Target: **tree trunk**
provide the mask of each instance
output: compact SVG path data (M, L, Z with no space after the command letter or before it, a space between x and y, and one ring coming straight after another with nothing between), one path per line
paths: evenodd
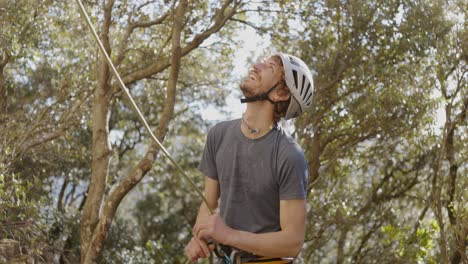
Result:
M308 193L310 193L313 183L315 183L318 179L320 175L319 176L320 162L320 157L322 149L320 139L321 141L321 136L320 125L318 125L314 132L313 138L312 141L311 156L307 158L309 158L309 173L310 175L308 187Z
M98 69L97 73L98 83L97 88L94 93L92 117L92 173L86 200L81 217L80 228L80 243L81 263L84 263L93 233L99 219L99 214L104 194L111 154L111 148L108 139L108 124L110 112L111 88L109 84L110 75L109 68L102 54L98 61ZM105 12L101 39L107 52L110 54L110 48L108 35L111 21L111 12L114 0L103 3Z
M453 249L451 260L451 264L459 264L463 259L464 263L468 263L467 255L466 255L468 228L463 223L463 219L459 219L457 215L454 212L453 201L454 203L456 192L457 180L459 165L455 157L454 142L454 135L457 128L466 118L466 108L468 99L465 99L460 113L454 118L451 117L452 109L453 105L446 105L446 112L447 117L446 122L446 127L448 128L446 142L445 154L449 164L449 173L448 200L446 207L451 227L454 237L451 248Z
M339 264L345 263L344 262L344 246L345 244L348 231L345 227L341 232L340 237L338 241L337 255L337 259L336 263Z
M454 252L452 256L451 263L454 264L464 263L468 263L467 251L468 241L468 227L464 226L460 226L454 229L458 229L458 233L457 231L454 243L455 242Z
M0 58L0 114L6 114L6 102L7 96L5 82L4 69L9 60L9 56L6 54L1 57Z
M82 264L95 263L97 258L102 252L106 236L121 200L125 197L125 195L137 185L148 171L151 169L152 163L155 159L159 148L153 143L144 157L118 185L112 192L104 203L102 213L97 222L92 230L90 238L85 248L85 254L82 253ZM165 106L161 117L156 135L162 143L166 133L168 125L172 118L175 103L176 87L180 66L181 55L180 40L185 10L187 6L187 1L182 0L173 15L174 21L172 39L173 49L172 47L171 67ZM102 166L100 169L99 180L104 180L104 182L99 182L105 187L105 179L108 171L106 170L106 175L103 174ZM101 205L103 195L95 196L101 200L95 200ZM100 161L105 160L109 163L108 154L105 158L101 158ZM90 194L93 187L90 185ZM99 191L105 191L102 187ZM83 236L87 233L82 233L82 242ZM88 200L92 197L88 196Z
M81 263L95 263L97 258L102 252L106 235L120 203L127 193L137 185L150 169L159 151L159 147L153 142L144 157L116 187L109 195L107 199L103 199L110 161L111 149L108 143L108 123L113 89L109 86L109 69L105 63L104 58L100 57L99 62L98 87L94 94L93 117L93 154L92 175L81 219L80 234L81 243L80 247L81 257ZM139 80L149 77L170 67L169 78L164 109L155 135L162 143L167 132L168 124L172 120L175 102L176 88L180 66L181 57L195 49L207 38L221 29L224 25L235 13L241 4L239 0L226 0L214 15L211 27L195 36L193 40L182 48L180 42L185 10L187 6L187 0L181 0L172 15L174 23L172 29L172 51L170 59L160 59L123 77L124 84L129 85ZM101 39L106 49L110 55L110 48L108 35L111 22L111 11L115 0L109 0L108 2L104 1L104 18ZM144 27L152 25L154 23L137 24Z

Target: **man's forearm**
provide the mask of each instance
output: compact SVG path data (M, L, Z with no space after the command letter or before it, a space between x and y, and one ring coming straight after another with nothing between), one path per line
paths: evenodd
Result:
M205 217L211 215L211 211L215 211L216 210L218 206L219 190L219 185L217 181L213 180L210 178L205 176L205 187L204 191L205 201L202 201L198 211L197 220L201 218L199 217Z
M207 206L204 202L202 202L199 208L198 214L197 215L197 219L196 217L197 221L200 217L203 217L211 215L210 209Z
M205 186L204 195L208 204L208 205L202 202L199 208L195 224L195 228L201 219L211 216L211 211L218 207L219 187L218 182L207 177L205 177ZM185 248L185 252L190 261L196 261L200 258L206 258L210 256L210 253L213 249L209 247L206 243L204 239L200 239L194 236Z
M198 238L203 239L207 239L211 238L219 243L234 247L260 256L271 257L295 257L299 254L303 244L305 231L305 221L306 203L305 199L293 199L289 200L280 200L280 219L281 231L266 233L251 233L234 229L226 225L219 215L211 215L204 218L200 218L195 227L194 231Z
M282 231L259 234L237 230L233 230L226 241L228 245L260 256L275 257L295 257L300 253L304 240L303 235L286 231Z

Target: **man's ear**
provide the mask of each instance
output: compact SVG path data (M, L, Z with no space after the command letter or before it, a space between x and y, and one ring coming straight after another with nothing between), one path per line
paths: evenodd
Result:
M275 90L275 93L276 101L283 101L288 100L291 95L291 94L287 86L285 85L282 86L282 87Z

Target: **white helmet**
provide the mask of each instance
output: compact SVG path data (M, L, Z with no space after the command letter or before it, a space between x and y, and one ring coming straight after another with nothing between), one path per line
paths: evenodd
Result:
M275 53L281 58L284 68L286 85L287 85L292 95L289 106L286 113L284 118L287 120L298 116L311 106L313 93L314 93L314 87L312 75L308 67L302 60L295 56L283 53Z

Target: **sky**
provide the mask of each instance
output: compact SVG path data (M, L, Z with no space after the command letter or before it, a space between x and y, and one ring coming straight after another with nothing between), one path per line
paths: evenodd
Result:
M242 30L236 38L241 41L244 45L239 47L237 51L233 54L234 60L234 69L232 73L231 79L238 80L245 78L250 66L249 60L253 56L255 59L260 57L270 46L270 40L268 36L264 37L255 32L255 30L249 27L244 30ZM214 121L218 121L230 119L240 118L245 109L245 105L240 103L240 88L236 87L233 87L232 91L226 100L226 105L223 109L228 112L226 114L222 113L222 109L215 106L210 106L202 110L201 113L204 120Z

